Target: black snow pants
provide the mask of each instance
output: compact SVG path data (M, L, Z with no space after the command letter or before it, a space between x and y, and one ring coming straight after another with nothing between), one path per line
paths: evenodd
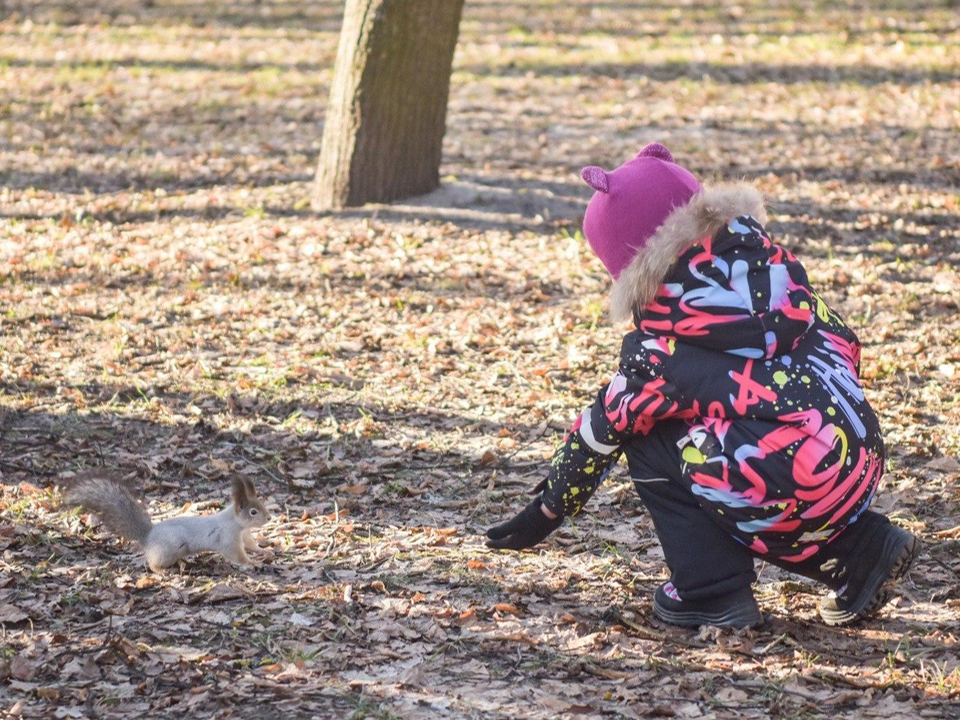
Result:
M682 599L695 600L722 596L755 581L754 562L755 556L835 590L841 587L852 563L871 562L871 551L882 536L889 521L882 515L868 510L814 556L800 563L780 561L775 557L755 555L748 547L726 532L699 504L697 498L682 481L680 442L686 437L687 423L677 420L659 422L647 436L639 437L624 447L630 474L643 503L651 515L671 576L671 581Z

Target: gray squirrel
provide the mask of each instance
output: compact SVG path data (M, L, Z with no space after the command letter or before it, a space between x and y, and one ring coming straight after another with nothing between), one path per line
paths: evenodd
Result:
M232 482L232 504L220 512L206 516L180 516L154 524L145 508L123 481L108 472L91 471L74 479L64 491L64 503L69 506L77 506L96 515L111 530L123 538L138 543L144 551L147 563L151 570L158 571L171 566L185 558L201 552L220 552L229 562L246 566L253 564L246 551L259 549L251 530L264 525L271 516L257 495L253 482L246 478L234 478Z

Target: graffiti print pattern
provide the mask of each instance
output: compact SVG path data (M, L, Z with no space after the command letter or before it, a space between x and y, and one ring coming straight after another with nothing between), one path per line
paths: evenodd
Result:
M554 513L576 515L630 443L640 443L658 421L673 418L685 419L689 428L681 443L682 478L705 511L735 538L757 552L796 562L812 556L868 507L883 471L884 449L878 422L865 398L859 379L860 342L846 325L811 288L803 267L790 252L772 242L755 219L742 215L715 235L689 248L677 261L655 299L635 314L636 328L623 339L619 371L578 419L553 459L542 502Z

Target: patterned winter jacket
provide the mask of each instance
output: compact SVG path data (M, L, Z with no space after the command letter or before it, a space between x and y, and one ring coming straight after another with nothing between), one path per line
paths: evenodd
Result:
M702 192L688 205L674 212L648 243L648 251L626 268L614 287L614 311L621 316L632 310L636 328L623 339L618 373L577 420L553 459L542 500L553 513L576 515L630 443L639 443L659 421L684 419L688 427L681 455L681 477L700 503L732 535L758 553L795 561L806 559L868 506L883 469L884 449L878 421L865 398L859 379L860 342L809 284L805 270L792 254L771 241L763 227L764 211L759 193L748 186L730 186Z

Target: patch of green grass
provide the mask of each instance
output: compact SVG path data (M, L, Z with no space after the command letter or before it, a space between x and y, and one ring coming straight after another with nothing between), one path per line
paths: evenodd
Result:
M247 74L247 79L252 85L257 94L269 97L276 97L296 86L286 75L283 68L276 66L268 66L253 70Z
M33 567L25 578L25 582L32 583L38 581L45 573L47 569L57 557L57 553L51 553L51 555L44 560L42 560Z
M909 313L918 312L921 308L921 297L916 291L908 290L901 295L897 305L898 309L902 312Z
M99 697L96 701L96 705L100 706L113 707L118 706L123 698L118 694L109 692Z
M10 504L6 505L0 513L0 517L6 516L11 518L16 522L23 522L33 515L36 509L37 503L41 501L49 503L55 501L54 490L48 489L42 494L25 494L20 496L17 500Z
M382 700L372 698L362 693L355 701L354 709L350 714L346 716L345 720L403 720L400 716L396 715L385 708Z
M315 648L309 649L303 646L296 646L285 650L282 656L282 660L287 663L300 664L311 664L319 656L320 652L319 648Z
M74 588L61 594L58 600L58 605L69 607L80 604L83 600L81 590Z
M55 253L49 251L32 257L28 262L27 266L31 271L40 272L51 271L61 267L61 262Z
M960 668L956 667L948 671L946 662L926 661L920 660L920 675L923 681L939 695L952 696L960 693Z
M108 61L90 61L58 66L54 75L55 82L63 86L89 83L102 82L114 69L114 64Z

